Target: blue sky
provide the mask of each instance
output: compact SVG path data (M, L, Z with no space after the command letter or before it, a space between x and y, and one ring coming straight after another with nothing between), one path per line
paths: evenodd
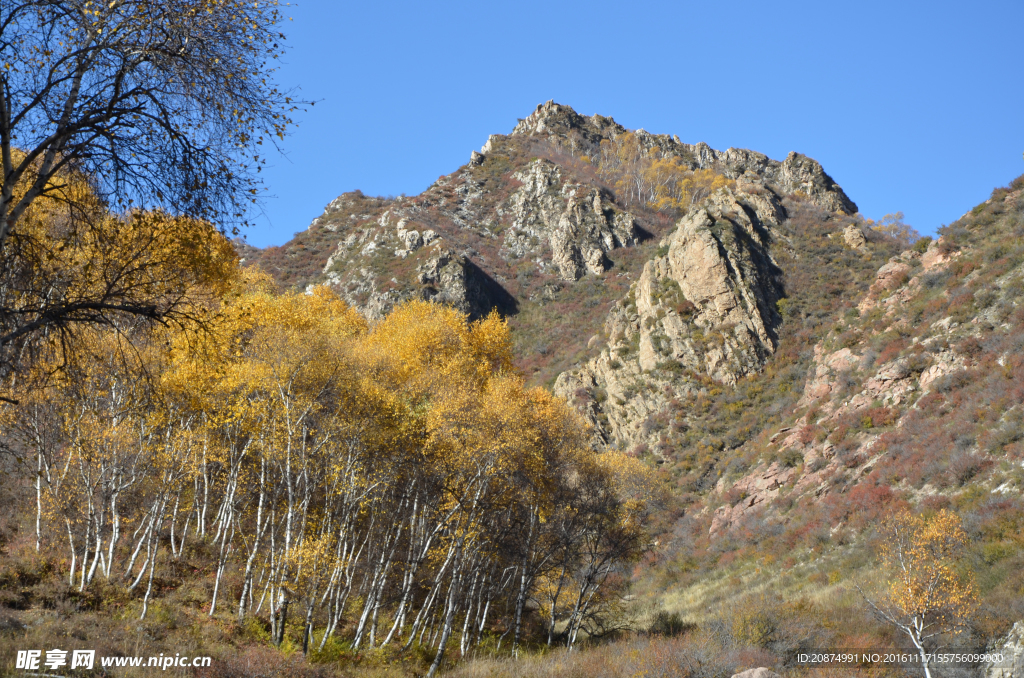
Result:
M952 221L1024 170L1024 2L620 2L399 2L343 3L330 0L304 0L285 9L293 19L284 26L290 49L279 72L280 84L300 88L300 96L316 101L283 144L286 155L272 158L263 178L272 196L246 236L254 246L281 244L308 225L336 195L357 188L374 195L416 194L466 161L491 133L507 133L540 102L552 99L585 114L609 115L627 127L676 135L690 144L703 140L715 148L746 147L780 160L793 149L817 159L870 219L902 209L907 222L926 235Z

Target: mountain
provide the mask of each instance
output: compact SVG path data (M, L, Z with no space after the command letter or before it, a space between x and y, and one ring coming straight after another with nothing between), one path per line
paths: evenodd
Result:
M792 194L829 213L854 214L857 207L815 161L793 152L781 163L747 150L714 151L705 144L686 145L674 137L629 131L609 118L581 116L568 107L550 102L539 106L508 135L491 135L480 152L471 152L470 162L413 197L373 198L356 191L338 196L307 228L286 245L260 250L244 247L244 262L260 264L287 288L326 283L372 319L383 316L399 301L417 296L449 303L477 318L495 309L510 319L517 334L522 367L539 382L552 384L559 373L587 356L587 343L600 331L609 308L624 297L673 228L681 209L657 209L622 183L644 182L644 171L655 157L672 166L669 175L704 170L725 178L732 186L729 198L715 198L714 219L726 224L733 209L755 240L738 242L736 255L764 263L768 230L786 214L779 199ZM769 344L773 311L765 307L746 320L757 323ZM705 320L714 324L717 311ZM694 321L706 322L700 311Z
M580 115L568 107L547 101L505 135L492 135L468 163L414 197L380 198L346 192L286 246L244 252L246 262L266 268L286 288L326 284L370 318L381 318L401 300L418 297L448 303L476 318L495 310L507 318L515 338L518 365L529 378L571 401L593 427L593 444L626 450L658 467L666 492L656 548L634 577L646 599L687 616L761 586L774 591L837 590L851 573L867 571L871 529L899 505L930 512L949 507L965 518L983 607L974 638L993 638L1024 617L1024 342L1024 178L1019 178L931 238L918 238L900 222L874 223L858 214L856 205L816 161L793 152L780 162L753 151L683 143L678 137L625 129L609 117Z
M208 675L359 676L411 676L443 668L453 676L669 675L721 678L758 666L794 677L814 673L797 656L831 647L918 654L900 618L950 626L919 648L944 643L953 654L1003 653L1002 661L933 668L936 676L1013 678L1024 664L1024 179L1016 179L931 238L921 238L895 214L871 222L816 161L793 152L780 162L750 150L718 151L547 102L415 197L342 194L288 244L263 250L235 241L238 259L271 275L230 270L231 288L206 332L103 332L48 385L2 411L0 486L12 509L0 518L0 655L23 663L82 645L107 658L186 651L213 659ZM515 365L536 390L509 373L509 336ZM875 675L878 666L843 667L854 675ZM870 599L892 613L872 615Z
M242 251L244 260L265 267L284 286L328 285L370 318L380 318L401 300L418 297L450 304L476 318L495 310L508 318L516 336L519 364L528 375L574 401L594 427L596 444L651 449L664 458L674 440L662 441L677 400L706 391L704 380L733 387L745 376L759 374L793 324L785 327L778 306L781 299L792 309L812 305L816 315L834 310L868 287L873 271L895 252L893 242L863 225L851 200L817 162L793 152L781 163L749 150L714 151L705 144L685 144L676 137L627 130L608 117L580 115L568 107L550 102L539 106L508 135L491 135L465 166L441 178L419 196L384 199L349 192L332 201L307 229L281 248ZM688 202L652 199L671 181L689 183ZM816 263L817 278L803 280L801 256ZM836 292L823 310L819 283Z

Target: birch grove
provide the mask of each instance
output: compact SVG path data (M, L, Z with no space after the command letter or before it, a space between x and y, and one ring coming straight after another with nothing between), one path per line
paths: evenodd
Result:
M209 582L203 613L260 619L269 626L273 643L297 642L304 652L322 651L331 642L360 648L421 646L433 653L432 674L449 653L465 654L485 643L516 651L525 640L572 646L617 598L624 566L644 551L650 480L641 464L616 452L596 453L587 444L587 431L573 410L544 390L527 388L512 366L509 329L495 314L473 324L455 310L424 302L409 302L372 326L325 288L306 294L277 294L263 275L244 270L201 331L129 326L90 335L86 358L19 405L16 432L35 456L38 548L58 555L69 585L83 590L99 578L130 590L143 618L161 589L155 585L177 562L202 562Z

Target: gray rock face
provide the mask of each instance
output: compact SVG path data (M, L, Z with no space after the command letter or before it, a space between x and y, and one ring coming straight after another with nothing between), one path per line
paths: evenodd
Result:
M770 234L784 213L776 200L759 194L723 189L678 222L676 229L662 244L663 254L648 262L627 298L617 303L604 327L607 341L599 356L575 370L559 375L554 392L572 401L595 428L594 443L630 446L641 442L653 445L659 435L647 422L670 406L671 398L701 388L691 379L694 374L708 375L723 383L734 383L740 377L760 369L776 347L776 329L781 321L775 307L782 292L778 272L769 254Z
M732 326L737 335L746 334L743 343L753 347L762 359L775 350L775 329L778 319L774 305L782 295L772 271L773 265L767 252L767 232L764 224L775 224L780 215L773 210L759 212L757 205L743 204L732 192L724 191L712 197L708 205L681 220L671 240L668 255L671 277L679 286L684 297L697 307L697 324L705 327Z
M512 227L506 232L504 250L509 257L522 257L530 251L529 243L539 240L547 240L551 248L551 262L562 279L576 281L587 273L599 275L607 268L606 253L615 248L636 244L635 219L628 213L619 211L607 196L603 196L600 190L574 183L563 183L559 166L539 158L513 176L522 184L509 199L507 208L513 218Z
M991 652L1000 652L1003 656L1003 661L982 665L982 675L986 678L1024 678L1024 622L1017 622L1002 642L989 650Z
M418 268L418 281L422 286L422 295L424 299L434 302L447 304L467 314L472 319L478 319L485 316L494 309L507 313L514 310L514 300L506 295L501 295L502 290L496 285L469 259L449 249L441 249L425 264Z
M425 243L422 236L417 230L411 230L399 229L399 236L404 242L406 251L411 252L420 248Z

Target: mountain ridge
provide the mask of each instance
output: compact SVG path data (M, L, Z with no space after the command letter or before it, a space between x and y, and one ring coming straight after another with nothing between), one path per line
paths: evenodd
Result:
M857 207L816 162L793 152L782 162L740 148L719 152L702 143L687 145L669 136L629 130L602 115L582 116L567 106L548 101L519 122L509 135L491 135L469 162L451 174L442 176L418 196L383 199L352 192L338 197L296 238L282 247L242 253L246 263L259 263L286 286L305 288L312 284L327 284L371 318L381 317L400 300L418 297L450 303L475 318L495 309L528 328L521 334L540 335L544 330L529 318L546 315L535 308L552 302L612 307L641 274L647 248L667 236L684 210L657 210L625 195L628 191L613 181L624 172L605 170L628 152L636 157L626 159L638 166L655 158L674 163L675 173L713 172L728 182L739 182L738 191L763 214L780 211L779 197L795 190L815 204L853 214ZM541 364L537 381L553 385L556 375L581 358L586 344L602 325L591 316L575 323L587 331L564 347L537 344L524 364L530 377L532 361ZM604 279L603 289L582 291L589 276ZM644 179L634 166L634 179ZM623 138L632 146L623 150Z

